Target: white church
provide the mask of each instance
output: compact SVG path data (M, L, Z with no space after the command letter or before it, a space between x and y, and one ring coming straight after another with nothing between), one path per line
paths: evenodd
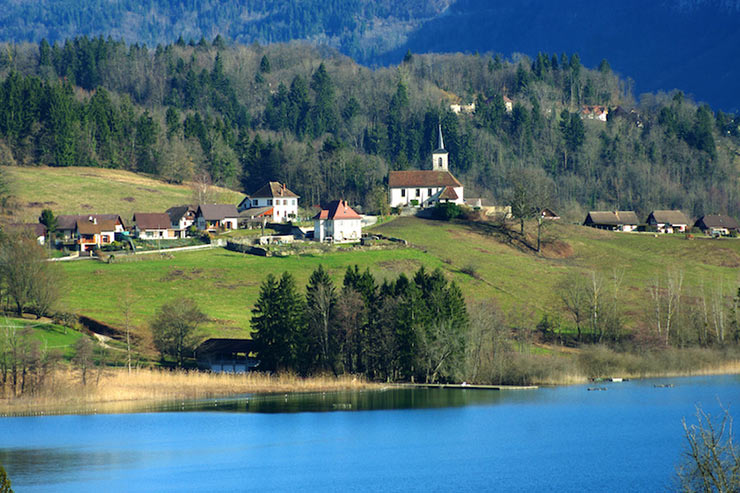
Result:
M451 202L460 205L464 203L463 186L449 171L449 153L444 147L442 132L440 124L438 138L438 148L432 152L432 170L424 170L391 171L389 175L390 207L402 207L411 206L424 208L433 206L439 202Z

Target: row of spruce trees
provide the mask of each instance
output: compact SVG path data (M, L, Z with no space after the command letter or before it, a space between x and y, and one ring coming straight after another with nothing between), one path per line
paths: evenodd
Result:
M253 338L262 371L291 370L302 374L323 373L344 373L363 374L374 380L399 380L426 381L453 380L461 371L468 320L464 298L455 282L448 282L439 268L429 273L423 266L410 278L402 273L393 281L384 280L380 285L368 270L361 272L357 266L347 268L342 286L335 286L324 266L319 266L311 275L304 293L300 292L292 275L285 271L279 279L270 273L262 284L252 319Z

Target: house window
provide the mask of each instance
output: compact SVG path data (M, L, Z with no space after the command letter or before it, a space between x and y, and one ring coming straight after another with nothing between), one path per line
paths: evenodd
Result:
M431 196L433 193L431 188L429 188L428 191L428 196Z
M418 197L420 197L421 193L420 195L420 189L417 188L415 192L415 196Z
M267 199L267 203L268 207L270 205L272 205L272 199Z
M258 206L259 204L259 199L255 199L254 202L254 206Z
M401 189L401 197L405 197L406 195L406 191L405 189Z

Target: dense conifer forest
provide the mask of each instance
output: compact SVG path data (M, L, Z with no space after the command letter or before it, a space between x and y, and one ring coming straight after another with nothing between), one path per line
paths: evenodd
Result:
M206 171L215 183L250 193L269 179L287 182L307 206L342 197L366 211L378 210L386 201L385 184L389 169L426 168L440 122L451 157L451 171L466 184L466 196L483 196L498 201L506 201L515 176L527 176L553 192L552 206L577 220L586 209L635 209L643 214L653 208L682 208L690 215L718 212L739 213L738 158L739 131L736 117L693 102L681 93L644 95L636 102L629 83L616 76L605 59L596 68L583 67L577 53L541 53L532 59L522 56L507 58L495 54L407 55L399 66L370 70L331 50L295 44L238 46L218 36L211 40L179 42L155 48L103 38L80 37L61 43L5 45L0 52L0 162L11 165L94 166L125 169L152 174L176 183ZM610 107L608 122L581 117L585 105ZM450 103L476 103L474 114L450 112ZM514 101L508 112L503 98Z

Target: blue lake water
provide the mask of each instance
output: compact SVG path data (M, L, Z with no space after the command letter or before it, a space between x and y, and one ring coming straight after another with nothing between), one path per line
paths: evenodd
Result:
M697 403L711 413L720 413L719 401L739 418L740 376L719 376L635 381L603 384L607 391L589 392L586 385L523 391L455 390L391 390L375 392L252 397L248 399L209 401L183 406L184 411L17 418L0 418L0 461L9 473L15 492L218 491L603 491L660 491L670 487L684 444L682 417L691 423ZM673 388L656 388L657 383L673 383Z

